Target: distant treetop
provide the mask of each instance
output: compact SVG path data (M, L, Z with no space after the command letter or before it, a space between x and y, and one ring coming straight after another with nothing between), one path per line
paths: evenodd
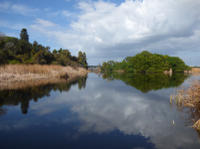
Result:
M27 29L25 28L24 27L21 31L20 35L20 39L28 42L29 40L29 36L27 32Z

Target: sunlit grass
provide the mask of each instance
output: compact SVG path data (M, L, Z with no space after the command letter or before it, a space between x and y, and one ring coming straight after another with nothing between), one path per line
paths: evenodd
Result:
M200 73L200 68L192 68L192 74L193 74L196 75L194 74L199 75Z
M13 65L8 65L0 66L0 89L5 88L5 87L8 88L19 85L25 82L27 83L25 84L37 84L40 82L53 82L58 81L61 79L72 79L78 77L84 76L87 74L87 70L79 67L75 68L69 66L65 67L58 65L37 65L39 64L31 65L20 64L17 64Z
M170 102L171 104L173 100L174 101L178 107L178 108L182 108L186 107L190 108L192 113L191 113L193 117L194 123L193 127L198 130L200 131L200 81L196 81L192 83L192 84L189 88L185 89L181 89L177 91L176 95L171 95L170 98Z

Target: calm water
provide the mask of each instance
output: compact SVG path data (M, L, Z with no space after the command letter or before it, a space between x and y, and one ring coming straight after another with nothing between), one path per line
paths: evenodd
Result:
M133 78L126 76L103 76L105 79L94 74L89 74L87 80L84 78L70 84L61 83L63 84L49 85L24 89L25 90L0 91L0 149L37 149L51 148L66 149L155 149L200 149L200 139L197 132L189 126L192 125L189 111L184 111L178 110L176 106L169 104L169 95L175 92L175 86L188 85L194 77L183 77L179 76L167 78L162 76L138 76ZM174 121L174 126L171 122Z

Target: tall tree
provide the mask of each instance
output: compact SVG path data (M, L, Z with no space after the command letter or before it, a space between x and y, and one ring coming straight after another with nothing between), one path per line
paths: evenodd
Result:
M21 40L27 41L28 42L29 41L29 37L27 31L26 27L25 29L24 27L21 31L20 36Z
M83 64L83 54L80 50L78 53L78 62L81 64Z
M81 65L83 67L87 68L88 66L87 61L86 54L84 51L83 53L80 51L79 50L78 57L78 61Z

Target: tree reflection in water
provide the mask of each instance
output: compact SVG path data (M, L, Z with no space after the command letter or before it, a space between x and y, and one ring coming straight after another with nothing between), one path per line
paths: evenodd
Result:
M6 113L6 109L1 108L5 105L21 105L21 111L23 114L27 114L29 106L30 101L32 100L36 102L41 98L45 96L50 96L50 93L52 90L57 91L57 90L61 92L64 91L69 91L72 85L78 84L78 87L80 90L86 87L86 85L87 75L86 77L78 78L75 80L69 83L64 81L62 83L52 84L48 84L40 86L35 86L22 89L10 90L1 90L0 93L0 115L2 115Z
M152 90L158 90L164 88L177 87L181 85L187 77L189 76L182 73L178 73L174 74L171 76L163 74L158 73L150 74L137 74L119 73L112 73L108 74L103 74L103 78L109 80L113 80L118 79L116 80L121 80L128 85L134 87L144 93L146 93Z

